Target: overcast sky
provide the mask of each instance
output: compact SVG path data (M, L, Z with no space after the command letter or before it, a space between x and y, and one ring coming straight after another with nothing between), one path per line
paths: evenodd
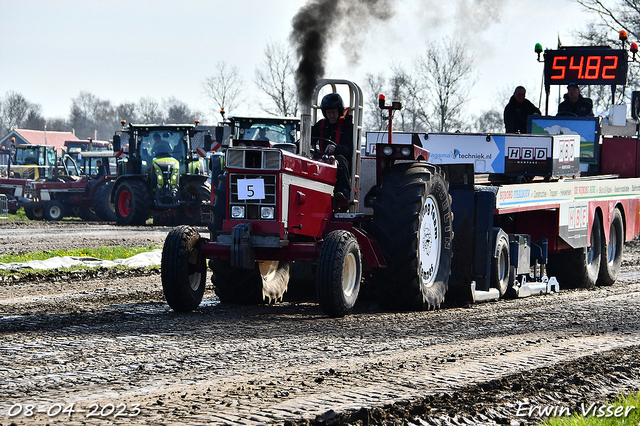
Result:
M268 42L287 42L293 17L306 0L252 0L0 0L0 97L11 91L21 93L31 102L41 104L44 118L68 117L72 100L83 90L116 104L127 101L136 102L143 97L152 97L159 101L173 96L196 110L208 112L211 106L203 93L202 82L213 73L218 60L241 69L248 104L234 113L260 113L255 97L254 70L264 59L264 48ZM539 42L546 48L556 48L559 35L564 45L574 44L572 34L591 18L572 0L394 0L394 15L387 21L369 23L359 45L360 61L346 56L337 38L329 51L326 77L350 79L364 87L366 74L387 73L391 64L409 65L416 56L424 53L427 44L447 36L459 39L476 58L477 81L472 93L467 113L477 115L480 111L498 106L498 93L511 92L516 85L526 85L529 99L539 97L543 66L535 60L534 45ZM356 25L358 17L354 16L346 25ZM343 28L335 28L339 37L347 31ZM208 116L208 122L215 122L219 117Z

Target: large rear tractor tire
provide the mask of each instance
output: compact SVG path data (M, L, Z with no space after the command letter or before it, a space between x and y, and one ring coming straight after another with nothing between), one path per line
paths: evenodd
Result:
M248 269L231 267L227 261L211 260L209 264L213 272L212 281L216 294L222 303L241 304L251 304L272 303L280 301L287 289L292 262L264 261L256 262L256 269Z
M111 200L111 192L113 189L113 181L107 181L95 190L92 201L94 211L100 220L107 222L116 222L117 217L114 203Z
M360 247L355 237L350 232L343 230L336 230L328 234L324 240L320 253L317 270L316 288L319 304L324 313L331 317L343 317L351 311L356 302L362 277L362 263Z
M211 201L211 186L209 182L192 181L187 184L182 193L182 198L186 201L186 205L179 211L179 221L184 224L201 225L205 224L202 213L203 209L210 209Z
M200 236L197 230L189 226L178 226L168 234L163 247L161 265L161 280L166 301L173 310L179 312L188 312L197 308L202 300L206 279L206 263L198 248Z
M134 181L124 181L115 188L115 199L116 221L117 225L143 225L150 216L151 208L151 202L149 192L142 182Z
M422 163L405 163L395 165L383 176L373 204L374 214L372 224L372 232L379 245L389 268L373 270L373 282L380 305L390 309L413 310L427 310L439 308L445 299L451 268L453 233L452 226L451 197L448 191L449 185L439 167Z
M25 206L24 208L26 217L30 220L42 220L45 218L44 214L44 210L42 206L38 206L30 207Z
M561 288L581 288L590 289L595 286L599 275L601 262L602 244L602 232L601 221L598 214L596 214L592 223L591 232L591 246L572 250L567 250L554 254L549 255L548 275L556 277Z
M617 279L621 266L624 247L624 225L621 212L616 208L612 216L609 235L609 242L605 243L605 238L602 238L602 249L600 269L597 284L603 286L609 286L614 284Z
M65 211L64 206L61 201L57 200L51 200L45 204L44 209L44 216L46 220L51 221L59 221L63 219L65 215Z
M80 206L76 206L73 210L74 210L74 212L78 217L84 221L96 221L100 220L100 219L91 208L87 207Z

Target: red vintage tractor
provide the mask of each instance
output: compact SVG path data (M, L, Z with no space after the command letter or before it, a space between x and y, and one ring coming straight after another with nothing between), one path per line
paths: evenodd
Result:
M226 152L225 170L215 191L210 238L202 236L192 226L180 226L170 232L164 244L162 260L162 283L167 302L175 311L191 311L199 305L203 296L208 259L213 272L212 280L217 295L223 303L255 303L280 300L287 289L293 265L307 265L316 272L313 281L321 308L328 316L339 317L350 312L357 299L363 275L369 276L382 305L402 309L434 309L444 301L450 270L453 238L451 204L447 181L438 167L427 163L429 152L416 145L379 144L376 157L368 168L368 180L374 183L366 198L371 214L361 211L361 173L362 91L356 84L345 80L324 80L319 82L314 95L314 104L306 106L302 113L301 144L275 147L253 146L243 141L243 146L230 145ZM345 201L334 196L337 168L335 162L315 150L311 138L311 123L317 120L320 94L342 91L348 101L346 113L352 118L354 146L350 174L353 190ZM381 106L392 116L399 104L388 106L381 100Z

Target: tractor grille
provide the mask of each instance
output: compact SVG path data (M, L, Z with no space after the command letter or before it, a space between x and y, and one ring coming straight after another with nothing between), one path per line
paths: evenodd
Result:
M265 207L270 206L275 208L277 203L277 180L276 175L256 175L234 174L230 174L229 180L230 184L230 206L244 206L246 210L246 219L251 220L261 220L260 213L261 207ZM261 179L264 183L264 199L253 199L251 200L239 199L238 188L238 181L242 179Z
M37 197L36 183L31 181L30 181L26 183L25 188L25 198L35 200Z
M280 170L281 166L281 153L279 150L263 149L253 149L231 148L227 150L226 163L227 167L236 168L245 168L267 170Z

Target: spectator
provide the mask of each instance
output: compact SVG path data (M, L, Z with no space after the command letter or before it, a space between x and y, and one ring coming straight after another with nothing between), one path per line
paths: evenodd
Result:
M517 86L504 111L504 120L506 131L506 133L527 133L528 116L536 114L540 115L541 113L539 109L525 97L526 91L523 86Z

